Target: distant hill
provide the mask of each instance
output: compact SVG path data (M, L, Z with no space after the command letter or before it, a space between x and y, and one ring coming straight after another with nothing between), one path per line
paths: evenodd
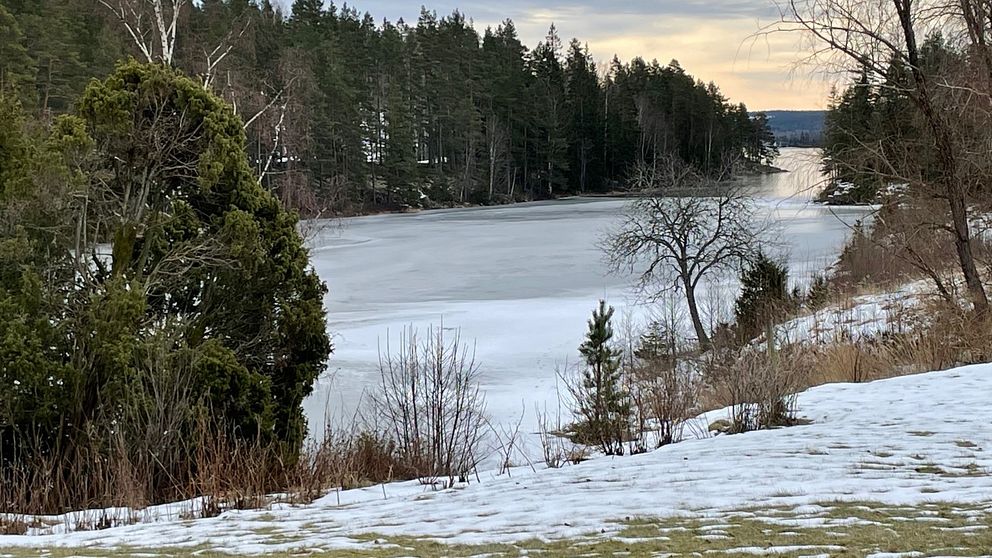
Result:
M826 111L820 110L772 110L763 112L767 115L769 124L778 144L782 146L813 147L821 145L823 134Z

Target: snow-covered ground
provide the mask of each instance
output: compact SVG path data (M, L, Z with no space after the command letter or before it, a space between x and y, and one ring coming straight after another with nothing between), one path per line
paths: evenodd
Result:
M856 341L886 333L905 333L918 322L916 313L925 297L933 288L927 281L915 281L889 292L874 293L855 296L840 304L832 304L814 312L810 312L776 326L775 333L778 344L802 342L817 344L828 344L841 341Z
M817 513L839 501L875 502L886 505L920 505L937 502L987 506L992 498L992 435L992 404L992 365L980 365L862 384L839 384L816 387L799 395L799 412L813 422L806 426L690 440L641 455L597 459L559 469L513 468L512 476L481 473L480 480L448 490L436 490L414 483L400 483L330 494L305 507L281 506L266 510L228 512L213 518L186 521L157 515L162 509L147 514L154 522L89 532L61 533L65 522L47 528L57 534L30 536L0 536L0 547L111 547L120 546L212 549L237 554L298 550L368 548L376 543L360 536L371 532L387 538L396 536L435 537L449 544L499 542L615 535L624 527L616 520L673 516L732 518L749 509L787 509L804 514L803 527L844 524L845 518L829 520ZM716 420L719 412L699 419ZM985 525L961 527L985 530Z

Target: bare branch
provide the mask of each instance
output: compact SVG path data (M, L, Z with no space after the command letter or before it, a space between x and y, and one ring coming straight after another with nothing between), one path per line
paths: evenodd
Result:
M177 36L179 14L189 0L115 0L98 0L99 3L111 11L119 20L148 63L158 61L169 66L173 65ZM157 39L159 51L156 56L154 44Z

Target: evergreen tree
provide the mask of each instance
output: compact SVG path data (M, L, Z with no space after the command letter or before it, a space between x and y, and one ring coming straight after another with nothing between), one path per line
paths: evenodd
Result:
M505 20L495 31L487 30L483 42L483 65L488 71L482 73L487 80L489 94L484 99L484 115L487 134L487 157L489 161L489 183L491 191L496 189L497 178L502 178L503 190L507 199L513 199L524 187L520 186L527 180L528 137L532 125L533 101L530 92L533 86L534 77L528 67L527 50L519 40L512 20Z
M745 145L745 149L748 154L748 159L763 164L769 164L776 158L779 153L775 142L775 138L769 127L767 115L761 112L749 116L748 137Z
M569 187L573 192L603 191L603 186L601 182L593 184L592 180L600 180L603 175L602 162L603 137L600 131L602 127L601 92L595 65L589 53L577 40L573 40L570 45L565 68L566 90L565 110L568 119L567 134L569 145Z
M582 438L597 444L606 454L622 454L624 440L630 416L630 405L622 384L620 361L621 354L611 343L614 334L611 323L614 312L613 306L607 307L605 301L601 300L598 308L594 310L588 324L586 339L579 347L585 366L581 381L579 408L584 420L580 432Z
M742 289L735 303L735 313L740 341L748 341L763 333L769 326L789 312L795 305L795 301L790 295L788 289L788 270L786 266L769 258L765 253L759 252L753 261L742 270L740 277Z
M383 27L379 52L380 60L378 103L380 107L376 121L385 125L380 137L376 136L381 144L381 171L390 194L397 197L386 201L415 206L420 203L419 179L417 175L416 144L416 128L411 104L410 75L412 71L410 58L400 28L387 22Z
M322 303L325 287L308 265L307 254L296 228L296 217L279 206L277 200L258 185L245 156L243 125L230 108L190 79L160 66L132 62L121 65L109 79L91 84L79 102L78 115L60 123L61 129L82 130L97 147L78 170L99 178L93 188L104 189L101 195L110 205L91 203L85 221L105 230L113 241L110 268L99 267L94 280L110 296L145 292L144 300L129 301L126 330L138 340L153 333L145 328L158 323L178 323L181 348L203 354L202 389L209 389L214 407L237 435L284 444L286 457L295 459L306 430L301 405L330 352ZM179 275L168 272L178 256L183 264ZM157 118L172 111L184 118ZM116 199L129 202L116 210ZM163 145L162 137L176 139ZM97 404L86 413L99 411Z
M839 98L833 98L825 120L824 163L825 171L837 180L866 185L866 197L872 198L877 188L877 183L873 176L875 172L874 165L865 160L861 142L872 140L875 135L875 95L867 74L863 72L856 84L844 91Z
M284 210L258 183L246 158L243 125L233 110L194 81L169 68L130 61L103 82L93 81L76 104L76 114L57 118L47 139L31 136L15 102L0 92L0 359L0 477L40 462L53 464L50 483L76 483L82 488L30 503L51 510L110 501L100 472L88 468L94 459L109 464L123 458L139 464L153 451L158 459L135 472L149 504L178 497L194 482L204 425L242 443L257 445L282 464L297 459L307 427L301 406L331 352L322 302L326 289L310 267L295 215Z
M542 197L553 197L564 190L567 183L568 159L568 140L566 135L565 77L561 57L562 47L561 40L554 25L552 25L544 42L538 44L531 55L532 70L536 79L536 114L533 139L536 147L535 153L539 168L537 175L541 190L535 193Z
M208 0L188 3L180 15L175 66L204 80L209 67L211 88L249 122L246 145L255 172L268 170L262 184L286 203L305 212L360 212L396 204L432 206L463 202L485 203L608 190L625 183L632 166L672 155L714 174L742 156L749 165L773 157L766 122L724 99L715 85L698 82L674 61L666 66L638 59L625 63L615 58L602 79L586 48L574 39L565 50L554 26L534 51L527 51L510 19L480 37L465 15L456 11L443 18L424 7L415 27L376 21L370 15L319 0L294 0L286 17L271 0ZM138 52L115 18L91 5L92 0L4 0L0 21L0 78L8 88L16 81L27 109L36 114L55 115L67 112L90 78L110 72L116 60Z
M20 26L15 17L0 3L0 95L29 88L33 81L33 70L34 62L29 55Z

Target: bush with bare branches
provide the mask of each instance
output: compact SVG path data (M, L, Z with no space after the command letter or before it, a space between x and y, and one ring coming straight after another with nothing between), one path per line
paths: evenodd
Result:
M765 350L756 350L752 345L736 350L726 349L709 354L704 362L703 373L716 406L730 408L731 431L736 433L796 424L795 407L796 394L807 387L810 374L810 360L807 352L798 346L775 347Z
M686 421L692 418L698 410L698 402L701 386L700 377L691 354L692 350L676 331L657 322L653 322L642 336L631 363L631 383L635 406L643 424L642 430L651 429L657 433L657 446L675 443L681 440Z
M383 424L384 434L395 443L399 452L420 476L430 479L447 477L449 484L457 478L464 480L477 464L487 422L484 397L479 388L480 368L471 349L461 342L458 332L449 341L443 327L430 328L422 338L412 326L402 332L395 353L387 340L385 351L380 352L380 387L371 397L372 411Z

